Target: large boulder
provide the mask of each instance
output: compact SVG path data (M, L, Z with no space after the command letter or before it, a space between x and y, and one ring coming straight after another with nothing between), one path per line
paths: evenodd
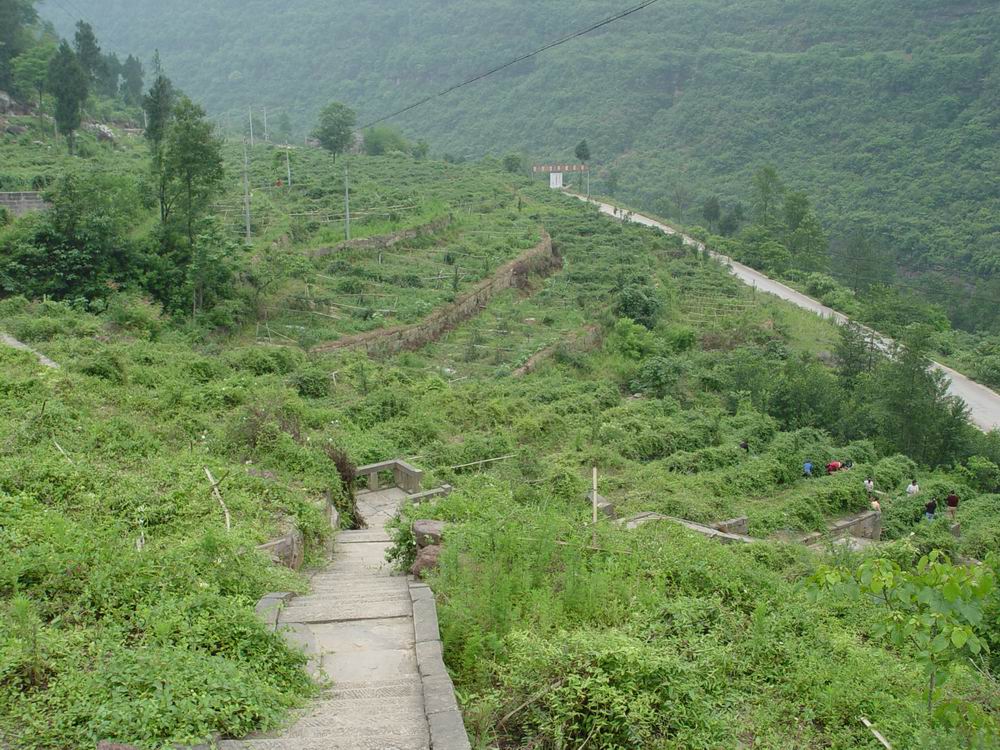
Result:
M415 520L412 525L412 531L418 548L422 548L441 544L446 527L446 523L442 521L430 520Z
M419 550L415 561L411 567L410 572L413 576L422 577L426 571L435 569L438 565L443 548L439 545L431 545L422 548Z

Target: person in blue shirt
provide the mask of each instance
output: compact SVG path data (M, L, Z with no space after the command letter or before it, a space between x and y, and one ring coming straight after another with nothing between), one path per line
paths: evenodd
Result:
M807 478L811 478L813 476L812 471L813 473L813 464L811 460L807 460L804 464L803 469L804 476Z

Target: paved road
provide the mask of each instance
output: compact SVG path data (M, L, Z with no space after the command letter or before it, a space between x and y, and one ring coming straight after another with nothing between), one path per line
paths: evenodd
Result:
M932 366L948 376L950 393L963 399L969 407L971 421L984 431L1000 429L1000 394L935 361ZM745 283L840 324L848 322L847 317L800 292L726 256L712 251L708 251L714 259L730 267L734 275ZM638 213L626 214L632 222L655 228L668 234L681 236L686 244L705 249L704 245L688 235L680 233L672 227ZM602 213L620 220L624 218L616 206L592 200ZM881 348L887 349L893 344L892 340L873 331ZM582 196L571 194L580 199L586 201Z

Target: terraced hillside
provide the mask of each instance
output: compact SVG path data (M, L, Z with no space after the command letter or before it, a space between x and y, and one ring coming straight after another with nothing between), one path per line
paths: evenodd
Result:
M555 746L849 748L872 741L863 714L902 747L957 748L976 732L987 748L996 732L995 655L956 661L936 706L959 700L963 713L953 722L926 716L926 677L917 654L880 637L875 605L832 594L813 600L803 590L824 559L798 546L767 542L729 550L666 523L628 532L606 520L593 527L586 495L596 465L601 491L624 513L652 511L708 522L745 514L755 535L823 529L830 519L869 507L861 480L870 472L884 498L888 544L875 552L908 568L931 547L984 560L1000 549L996 530L1000 443L970 427L916 370L853 351L832 326L738 285L719 265L664 235L610 221L592 208L488 163L456 166L399 157L350 160L356 237L371 238L436 225L379 253L378 245L339 250L342 164L319 152L293 152L293 188L274 184L286 168L283 152L259 149L252 158L253 246L236 252L238 298L256 303L224 325L168 317L126 289L88 310L76 302L0 301L0 326L62 365L50 371L25 352L0 348L0 538L15 552L0 563L0 740L13 748L91 747L102 738L152 747L278 727L314 694L297 656L252 616L255 599L268 590L307 590L307 580L275 567L255 546L290 528L302 531L308 562L321 561L330 532L324 513L328 495L351 524L350 467L400 456L425 469L425 486L454 485L452 496L404 511L393 559L406 564L414 552L408 521L423 515L449 521L441 565L429 578L439 599L446 660L460 691L468 732L483 747ZM317 351L320 342L422 319L537 242L544 227L563 265L495 296L475 315L419 350L372 358L357 350ZM947 430L948 441L924 445L920 464L898 452L900 411L890 397L910 377L906 398ZM901 492L916 471L927 496L958 489L963 535L955 538L945 518L921 524L924 499ZM242 229L223 218L239 206L241 149L230 148L230 180L218 216L234 241ZM995 591L978 604L977 638L1000 649ZM804 460L854 459L854 471L830 478L802 479ZM206 467L218 483L232 529L206 475Z

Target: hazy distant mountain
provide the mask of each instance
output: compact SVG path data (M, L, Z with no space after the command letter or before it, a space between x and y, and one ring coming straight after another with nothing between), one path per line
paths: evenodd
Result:
M1000 171L1000 40L1000 5L991 0L662 0L641 13L427 105L396 121L408 135L428 139L436 151L465 157L520 149L537 158L569 158L577 141L588 139L599 174L614 173L622 196L664 213L698 222L701 200L716 192L727 202L746 198L750 172L762 163L774 162L787 182L810 192L835 231L862 224L882 231L905 258L941 265L958 259L983 273L1000 272L1000 196L995 175ZM627 7L605 0L238 0L76 0L70 5L48 1L43 12L65 31L74 19L66 10L77 8L89 17L106 47L126 51L159 49L168 75L235 126L250 105L289 112L298 131L306 131L319 107L334 98L358 108L363 122Z

